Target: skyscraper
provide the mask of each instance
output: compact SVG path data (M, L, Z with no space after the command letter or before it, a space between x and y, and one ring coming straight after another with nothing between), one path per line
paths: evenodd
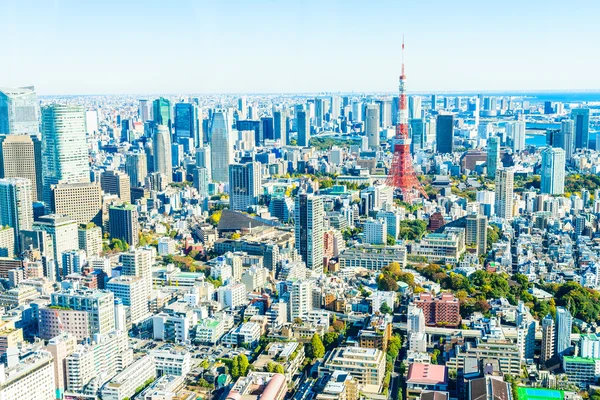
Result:
M446 153L451 154L454 148L453 137L453 115L438 115L436 121L436 151L439 153Z
M308 268L318 272L322 271L323 266L324 228L324 218L323 198L305 193L300 193L296 199L295 208L295 246L302 258Z
M422 118L417 118L409 120L409 124L411 141L411 153L415 153L425 148L426 141L425 122Z
M32 190L32 201L42 200L43 181L42 178L42 150L41 143L37 136L33 135L9 135L7 136L0 136L0 178L25 178L31 180Z
M54 214L40 216L33 225L34 230L44 231L52 239L53 257L58 267L58 271L62 271L62 253L68 251L77 250L79 246L77 223L73 218ZM57 277L62 274L56 274Z
M249 206L258 204L260 194L260 190L262 182L262 175L261 170L262 164L258 162L250 162L245 164L235 164L229 165L230 209L237 211L247 211Z
M297 145L303 147L308 147L310 143L310 118L307 111L297 111Z
M149 106L148 101L147 99L139 99L138 102L138 116L139 120L143 123L150 120L150 110Z
M172 120L171 115L171 104L169 100L162 97L153 101L153 117L155 125L163 125L167 126L170 132Z
M148 299L151 295L152 285L152 273L153 255L152 250L143 248L137 248L122 254L121 261L123 265L122 274L126 276L138 276L142 278L146 291L146 296Z
M120 171L111 170L107 170L102 172L101 177L101 187L103 192L109 194L113 194L119 196L120 200L127 203L131 203L131 187L130 178L124 172Z
M35 135L39 134L39 122L38 118L39 112L39 105L35 89L32 85L31 87L11 88L0 88L0 134Z
M422 114L421 97L417 96L412 96L410 97L409 98L409 119L420 118L418 119L422 118Z
M274 138L274 119L271 117L262 117L260 121L261 137L263 141L266 140L273 140Z
M92 222L97 226L102 226L102 204L101 189L96 183L75 183L71 184L60 184L52 186L51 207L51 211L56 214L68 216L74 220L79 224L87 224Z
M499 169L496 171L495 186L495 210L498 217L508 219L513 218L513 208L514 186L514 173L512 170L504 169Z
M147 168L147 162L145 153L137 152L130 152L126 153L125 166L125 172L129 177L130 183L130 187L143 187L146 177L148 173Z
M324 117L325 113L324 107L325 105L324 103L324 99L320 98L315 98L314 102L315 106L315 125L318 129L319 128L323 126Z
M206 169L208 173L208 178L210 181L211 175L211 150L210 145L204 145L196 149L195 160L196 167L200 167Z
M479 215L474 213L468 215L466 221L466 238L465 243L468 245L473 245L476 247L478 256L486 253L487 243L487 217L483 215Z
M379 107L375 104L368 104L365 108L365 117L364 115L365 123L365 134L368 139L368 144L370 149L375 150L379 148L380 144L379 125L380 127L380 114Z
M523 151L525 148L526 125L524 120L520 120L506 123L506 133L507 137L511 139L513 146L512 145L513 151Z
M330 115L332 120L336 120L340 117L341 100L339 96L332 96L331 99L331 111Z
M555 328L554 321L551 315L549 313L542 321L542 338L541 345L540 364L543 366L545 362L554 356L555 346Z
M574 132L575 130L574 121L569 119L561 121L560 140L557 140L557 143L553 144L556 147L562 148L565 152L565 158L567 161L572 159L574 148Z
M31 182L27 179L23 178L4 178L0 180L0 227L7 226L14 228L14 241L15 247L21 251L19 234L21 230L27 230L31 229L33 221L32 194Z
M560 195L564 193L565 167L565 152L562 148L548 147L541 152L542 161L541 166L541 193L546 194Z
M123 276L112 278L107 284L107 289L114 293L114 297L122 300L124 305L129 307L130 311L130 316L132 324L138 324L149 316L146 281L140 276Z
M305 315L309 312L313 310L312 291L314 285L314 281L307 279L300 279L293 282L290 292L290 307L291 311L290 315L292 319L299 318Z
M488 139L487 144L487 173L490 178L495 178L497 169L499 165L500 155L500 141L498 137L494 136Z
M431 96L431 108L429 108L433 111L436 111L437 109L437 95L433 94Z
M125 242L130 246L135 247L138 243L138 235L139 229L137 208L132 205L123 205L119 206L110 206L109 211L109 228L110 238L119 239Z
M87 145L84 108L76 106L53 104L43 109L42 114L42 141L44 192L44 201L49 208L51 201L51 186L60 183L90 183L89 157Z
M226 110L215 110L212 115L211 134L211 157L212 180L218 182L228 182L229 177L228 170L228 166L233 162L233 141L231 136L229 120Z
M154 153L153 157L154 161L154 171L163 174L168 184L172 181L172 168L171 145L171 140L169 130L166 125L160 125L154 130L153 141L153 147Z
M571 118L574 123L575 145L575 149L585 148L589 148L589 120L590 110L582 108L574 108L571 113Z
M564 307L556 307L556 323L555 346L555 354L563 356L566 351L567 353L571 346L572 318L572 316L568 309Z
M276 111L273 113L274 127L274 139L280 141L281 146L285 146L285 145L289 144L287 132L287 113L284 109L280 111Z
M174 125L176 141L184 145L185 150L189 152L190 150L187 146L189 139L193 139L194 147L198 147L203 143L203 139L201 136L202 129L201 122L199 119L199 111L196 105L191 103L177 103L175 106L175 118Z

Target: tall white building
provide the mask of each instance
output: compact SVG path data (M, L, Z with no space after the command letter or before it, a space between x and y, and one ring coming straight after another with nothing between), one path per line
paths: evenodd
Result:
M295 210L295 246L302 258L308 268L314 271L322 271L323 265L324 243L324 211L322 198L311 194L301 193L296 197Z
M123 304L129 307L131 320L132 324L140 323L150 315L148 304L147 291L147 285L143 278L139 276L123 276L112 278L107 284L107 289L114 293L115 298L120 298L123 302Z
M0 134L29 135L34 135L39 133L39 104L35 90L33 86L28 87L12 88L0 88Z
M506 133L509 138L511 138L513 146L512 145L513 151L521 151L525 149L525 145L526 127L524 119L518 121L508 122L506 125Z
M62 268L62 254L67 251L76 250L79 248L79 242L77 222L71 218L53 214L40 217L33 225L33 229L46 232L52 238L53 254L54 259L57 263L60 271Z
M565 169L565 152L562 148L548 147L541 152L542 161L541 166L541 194L563 195L564 191Z
M299 318L313 310L312 292L314 285L314 281L309 279L300 279L293 282L292 285L290 295L290 314L292 322L295 318Z
M86 183L90 182L89 154L87 144L85 115L83 107L66 105L53 104L44 108L42 112L42 141L44 192L44 201L49 208L51 201L51 186L60 183Z
M154 161L154 171L163 174L167 183L172 182L172 176L171 135L168 127L164 125L159 125L155 130L153 137Z
M229 165L229 180L230 202L230 209L237 211L247 211L248 207L254 205L258 204L262 182L262 174L261 172L262 164L258 162L251 162L244 164L235 164Z
M364 224L365 239L367 243L372 244L378 245L382 245L386 244L387 238L387 224L386 220L382 219L368 219Z
M223 308L235 308L244 305L248 303L246 292L246 286L240 283L236 283L220 287L218 290L218 299Z
M514 181L514 173L512 170L504 169L499 169L496 171L495 188L495 211L497 216L501 218L509 219L513 217L513 213Z
M415 306L409 306L408 311L407 324L408 322L408 346L410 351L422 352L426 352L427 340L427 336L425 332L425 317L422 309Z
M229 116L226 110L215 110L212 115L211 128L211 158L212 180L218 182L228 182L229 178L228 171L229 164L233 162L233 143L231 131L231 125Z

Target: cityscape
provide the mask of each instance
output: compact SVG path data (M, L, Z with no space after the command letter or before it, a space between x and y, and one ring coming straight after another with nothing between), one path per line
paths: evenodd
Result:
M600 88L558 85L506 87L424 90L421 51L410 44L422 33L399 30L384 43L394 43L395 56L376 60L387 65L357 79L357 88L373 83L373 90L332 90L338 83L315 90L299 76L294 90L272 91L280 66L264 66L274 77L260 90L212 88L236 80L227 61L214 59L216 75L204 90L179 91L177 72L180 54L161 83L147 81L130 93L101 94L104 76L77 92L77 77L32 74L15 53L0 77L0 400L600 400ZM212 12L199 21L226 25L227 15ZM299 41L295 31L282 29L274 40ZM320 84L330 69L304 71ZM130 81L133 60L124 60L122 82ZM10 25L23 12L6 8ZM182 33L165 30L164 35L174 41ZM347 6L359 15L362 7L351 1ZM151 93L170 82L176 89ZM479 83L486 79L473 70L471 78ZM248 42L260 34L256 32L246 31ZM377 24L365 10L368 27ZM322 12L335 21L328 4ZM320 16L306 23L316 29ZM413 90L412 71L420 77ZM70 49L84 60L85 51ZM57 1L54 11L68 9Z

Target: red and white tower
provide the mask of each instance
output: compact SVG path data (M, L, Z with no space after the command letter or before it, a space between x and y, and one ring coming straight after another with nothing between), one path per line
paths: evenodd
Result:
M410 148L411 140L408 133L408 104L406 94L405 85L406 79L404 63L404 39L402 45L402 71L399 80L399 93L398 120L395 137L393 141L393 158L389 174L387 180L387 184L392 187L399 189L405 201L410 201L415 198L420 194L427 198L427 195L417 178L413 166L412 157L410 153Z

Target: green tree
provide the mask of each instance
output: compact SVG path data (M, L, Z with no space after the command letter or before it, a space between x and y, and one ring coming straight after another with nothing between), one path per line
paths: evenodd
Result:
M275 367L275 368L274 372L276 373L283 374L285 373L284 368L281 364L277 364Z
M379 311L383 314L392 314L393 316L393 309L386 303L388 302L383 302L380 307Z
M238 357L237 355L240 374L242 376L246 376L248 372L249 362L247 356L244 354L240 354Z
M206 359L201 363L201 367L206 370L210 367L210 364L208 360Z
M396 281L391 275L385 274L380 274L378 277L377 281L378 289L384 291L397 291L398 289L398 285Z
M310 342L307 347L307 356L311 359L315 360L323 357L325 353L325 348L321 339L318 334L314 334Z
M339 338L340 334L336 332L328 332L324 334L323 339L323 343L326 349L329 350L336 346L337 345Z
M231 368L230 373L233 379L236 379L240 377L241 375L239 361L238 357L234 357L232 361L232 365Z
M396 240L393 235L389 234L387 234L386 243L388 245L394 245L396 244Z

